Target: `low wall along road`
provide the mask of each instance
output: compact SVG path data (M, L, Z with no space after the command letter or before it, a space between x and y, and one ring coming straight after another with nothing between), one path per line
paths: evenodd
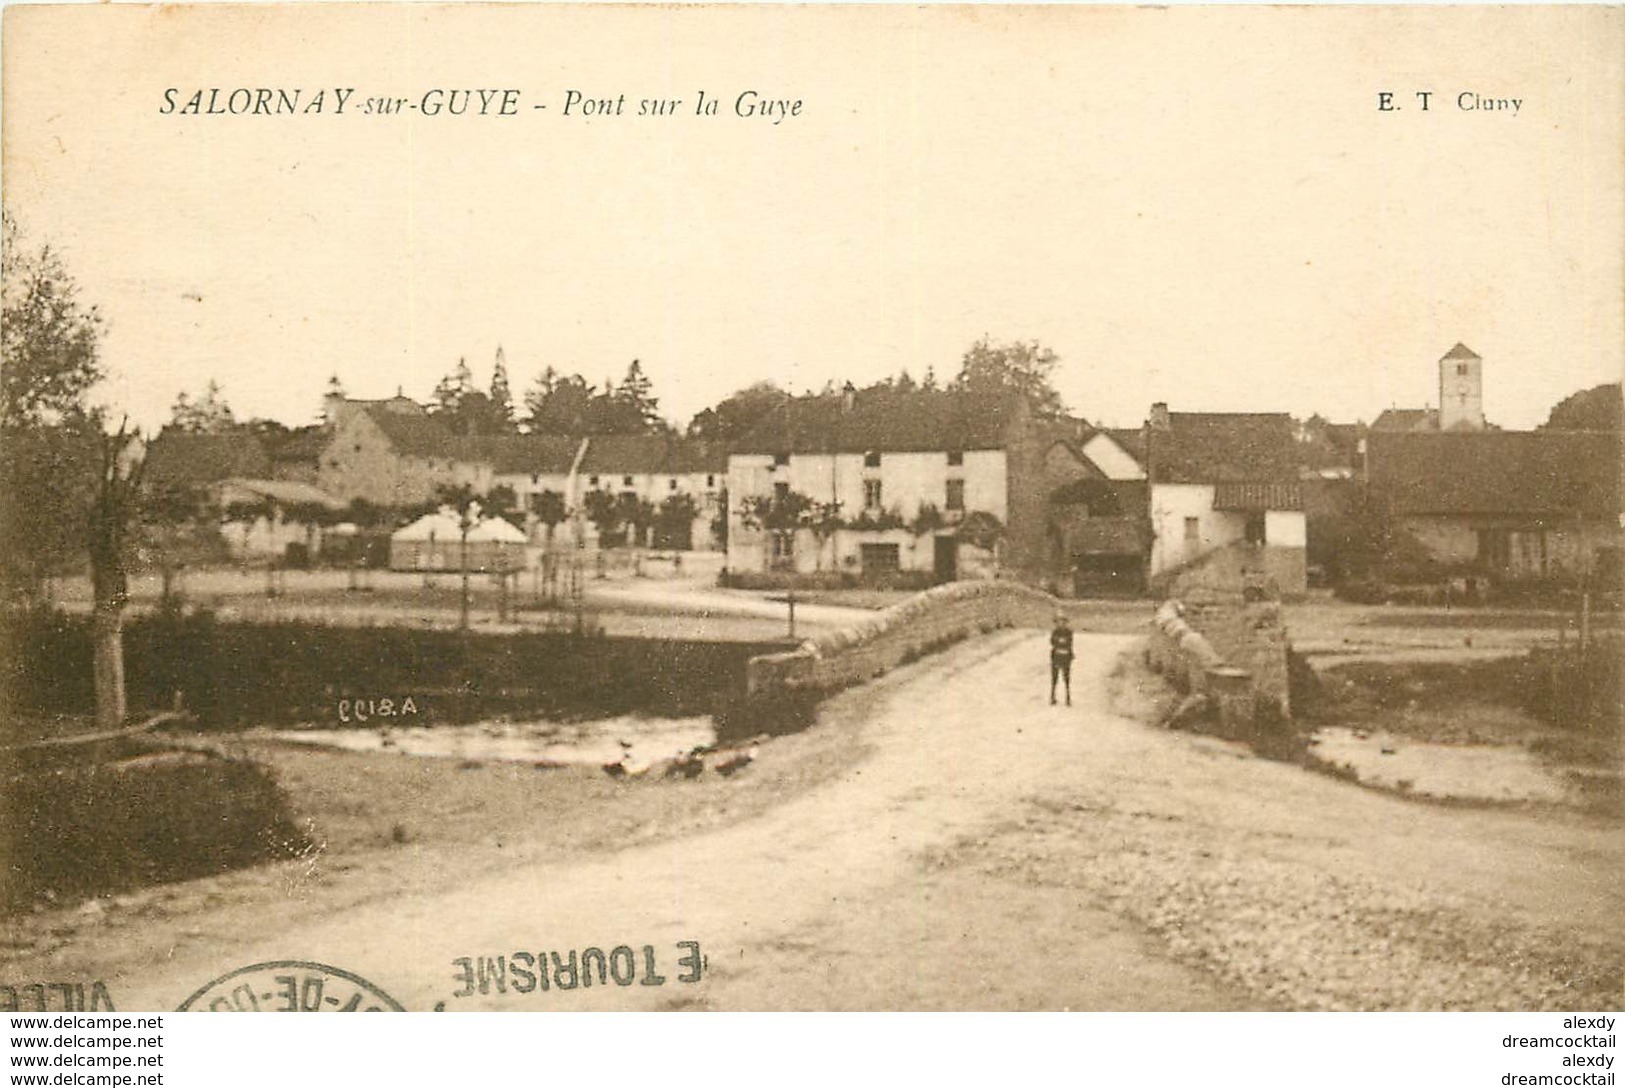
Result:
M1011 581L967 581L947 584L925 591L848 628L804 641L796 650L753 657L747 665L747 694L762 698L782 691L826 693L868 680L951 643L1004 627L1048 627L1059 602L1048 594Z

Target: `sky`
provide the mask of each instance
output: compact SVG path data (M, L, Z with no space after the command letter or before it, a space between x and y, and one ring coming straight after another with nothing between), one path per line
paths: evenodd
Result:
M668 416L679 422L749 382L771 379L796 391L929 369L946 378L975 339L1038 340L1060 355L1056 384L1071 409L1095 421L1132 426L1155 400L1184 411L1275 410L1350 420L1434 402L1437 360L1460 340L1484 357L1486 414L1504 427L1534 427L1565 394L1620 377L1625 361L1625 156L1621 146L1625 13L1617 8L765 8L427 6L142 8L99 5L5 10L3 196L34 242L50 242L107 320L103 399L150 428L163 422L176 395L218 380L237 415L311 422L332 374L355 396L427 395L464 356L483 385L500 344L517 393L546 365L601 381L640 359ZM182 115L195 90L261 88L327 94L321 113ZM517 90L512 116L424 114L424 94L432 90ZM795 116L737 116L734 101L743 90L802 105ZM620 116L565 116L568 92L626 101ZM642 98L680 99L674 116L636 116ZM360 107L384 96L419 106L380 117ZM1461 110L1472 98L1519 101L1517 110ZM719 112L695 115L701 90ZM355 90L337 115L336 87Z

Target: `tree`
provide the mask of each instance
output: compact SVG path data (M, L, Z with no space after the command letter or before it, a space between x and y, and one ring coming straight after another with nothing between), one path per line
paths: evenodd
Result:
M1025 399L1036 416L1056 418L1065 414L1065 405L1052 384L1052 375L1059 361L1054 352L1035 341L1027 342L1019 341L995 345L985 335L967 351L962 360L961 370L950 388L966 392L997 395L1014 393Z
M933 503L923 502L917 509L915 517L908 527L915 536L921 536L938 531L947 525L946 518L940 509Z
M652 383L645 374L638 359L633 359L616 393L626 424L635 431L653 433L664 429L664 422L660 416L658 399L652 394Z
M660 505L655 517L653 546L685 550L692 547L692 524L698 513L698 506L692 495L680 492L668 496Z
M179 394L172 407L170 426L182 432L197 434L223 434L232 430L236 425L234 414L224 399L222 387L212 379L207 384L203 393L195 402L184 391Z
M730 395L712 408L708 408L695 415L688 425L687 434L692 438L722 442L735 442L753 430L774 411L787 402L789 395L770 381L761 381L746 387Z
M532 513L545 527L545 538L547 550L551 552L554 533L557 526L568 518L568 509L563 495L556 491L546 490L532 497Z
M469 532L480 523L480 498L471 485L463 483L455 485L442 485L436 489L436 498L442 506L448 507L457 515L460 538L459 557L460 579L460 609L459 628L465 631L469 628L470 599L469 567L467 550Z
M820 504L801 492L790 490L781 494L750 496L742 500L739 511L741 524L747 528L766 531L778 542L777 555L784 557L792 556L794 535L799 528L811 528L810 521L822 519L819 510L822 505L825 515L838 516L839 503ZM822 566L822 546L815 560ZM765 560L771 560L771 556L765 556Z
M159 483L149 479L140 496L139 527L138 539L142 550L159 569L161 581L161 603L165 608L174 605L174 585L177 574L190 563L218 558L221 549L220 530L221 511L212 501L207 489L174 482Z
M52 424L85 411L85 394L105 375L97 350L104 320L96 307L81 305L76 284L55 252L47 246L35 251L28 249L18 222L8 213L3 216L3 249L0 253L0 397L0 426L8 430Z
M6 557L0 566L6 597L30 606L47 603L50 578L84 570L88 512L94 496L100 435L91 419L78 415L59 425L0 428L0 552Z
M496 429L498 433L511 433L514 428L514 409L504 351L500 345L497 349L488 398L490 422Z
M657 510L652 503L631 493L623 493L617 499L622 523L632 528L630 544L639 547L648 546L649 532L657 517Z
M549 366L538 377L533 387L525 396L530 433L574 435L587 433L597 390L579 374L562 375Z
M801 513L798 523L811 531L815 539L815 568L822 571L825 546L846 523L841 515L842 504L836 501L824 502L813 500Z
M1553 407L1542 429L1564 431L1620 431L1625 410L1622 406L1621 382L1603 384L1570 395Z
M583 506L588 520L592 522L598 533L601 544L616 537L625 523L625 509L613 493L599 489L595 489L587 492L583 500Z
M90 558L93 599L92 626L95 700L98 725L105 729L119 728L127 714L122 635L124 611L128 601L129 530L135 520L143 466L138 435L121 424L117 432L100 436L96 489L87 526L87 546Z

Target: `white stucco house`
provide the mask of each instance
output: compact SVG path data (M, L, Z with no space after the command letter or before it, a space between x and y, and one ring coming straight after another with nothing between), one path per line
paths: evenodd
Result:
M728 459L729 519L727 557L729 571L836 572L875 579L910 571L940 581L993 573L1010 526L1012 449L1023 440L1027 418L1025 405L1018 400L932 390L852 390L837 393L791 398L735 446Z
M1299 595L1306 589L1306 527L1291 417L1284 413L1172 413L1161 403L1152 406L1141 452L1147 466L1152 542L1149 566L1152 578L1182 569L1221 549L1247 547L1255 569L1275 582L1284 595Z

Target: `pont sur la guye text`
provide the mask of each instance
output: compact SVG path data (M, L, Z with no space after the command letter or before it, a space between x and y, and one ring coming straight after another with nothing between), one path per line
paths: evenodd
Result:
M799 95L749 88L722 94L701 90L682 96L642 97L622 92L608 93L575 89L541 95L514 88L440 88L388 94L348 87L211 87L164 87L157 108L159 115L180 118L401 117L510 119L525 116L551 116L586 122L689 117L708 118L727 117L776 126L805 115L806 107Z

